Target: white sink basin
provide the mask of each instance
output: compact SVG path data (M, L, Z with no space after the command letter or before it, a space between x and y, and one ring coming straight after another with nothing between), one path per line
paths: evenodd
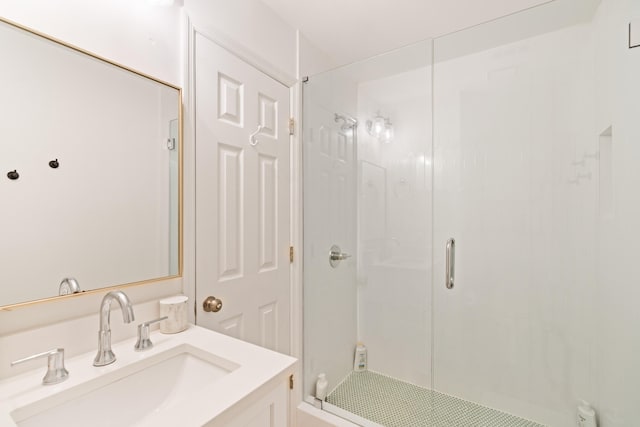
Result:
M232 371L238 366L226 360L212 358L210 354L189 345L184 344L147 359L133 364L125 369L116 370L99 378L16 410L10 414L18 426L25 427L52 425L70 427L86 427L133 426L143 424L158 413L176 406L189 397L191 393L197 393Z

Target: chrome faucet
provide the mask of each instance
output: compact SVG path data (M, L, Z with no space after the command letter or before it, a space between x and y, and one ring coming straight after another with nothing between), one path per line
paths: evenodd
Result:
M110 313L111 304L114 300L118 302L121 308L124 322L129 323L135 320L133 308L129 299L123 291L111 291L104 296L100 308L100 324L98 348L98 352L93 363L94 366L104 366L113 363L116 359L115 355L111 349Z

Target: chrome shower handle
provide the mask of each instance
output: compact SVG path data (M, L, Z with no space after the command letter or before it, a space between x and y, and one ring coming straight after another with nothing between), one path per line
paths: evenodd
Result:
M447 289L451 289L454 287L455 275L455 238L451 238L447 241L446 248L446 264L445 268L446 272L446 280L445 284Z
M336 261L344 260L351 257L351 255L346 253L338 253L334 252L330 254L330 259Z
M329 262L331 267L335 268L339 265L340 261L346 260L346 259L351 257L351 255L347 253L343 253L338 245L334 245L330 248L329 257Z

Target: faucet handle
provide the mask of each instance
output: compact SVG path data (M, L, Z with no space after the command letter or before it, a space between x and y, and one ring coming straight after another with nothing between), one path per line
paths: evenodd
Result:
M21 359L11 362L11 366L13 366L44 357L48 357L48 367L46 375L43 378L42 385L48 385L55 384L63 381L68 378L69 374L64 365L64 348L57 348L44 352L40 353Z
M134 351L144 351L152 348L153 344L150 339L150 330L149 325L164 320L168 319L168 315L160 318L141 323L138 327L138 334L137 341L134 347Z

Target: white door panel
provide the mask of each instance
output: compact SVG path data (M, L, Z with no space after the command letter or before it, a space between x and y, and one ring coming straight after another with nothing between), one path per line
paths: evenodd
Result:
M289 352L289 137L288 133L289 89L254 68L198 33L195 40L196 108L196 265L197 324L260 345L283 352ZM202 302L210 294L222 300L223 305L219 313L204 312Z

